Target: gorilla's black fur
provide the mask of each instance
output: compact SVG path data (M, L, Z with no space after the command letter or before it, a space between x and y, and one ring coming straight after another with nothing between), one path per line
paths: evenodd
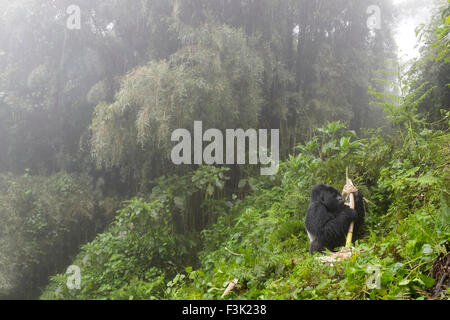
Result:
M353 236L353 240L357 239L364 221L365 215L363 196L359 191L354 194L355 204L355 211L347 206L339 191L332 187L324 184L319 184L312 188L310 204L307 212L305 224L310 240L310 244L309 251L311 254L315 252L322 252L326 249L333 251L336 247L344 246L349 227L351 221L355 221Z

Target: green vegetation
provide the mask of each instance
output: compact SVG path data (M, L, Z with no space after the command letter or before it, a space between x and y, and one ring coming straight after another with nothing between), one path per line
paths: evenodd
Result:
M449 62L450 1L440 0L433 21L417 31L424 44L420 56L409 68L399 65L392 35L394 11L390 0L257 0L143 0L131 5L122 0L100 1L78 0L82 15L80 31L66 29L66 10L73 0L34 0L0 1L0 98L0 282L0 298L51 299L219 299L232 279L239 282L225 299L450 299L449 277L441 282L439 258L448 259L450 247L449 170L450 161ZM202 121L205 127L221 129L280 129L280 170L275 176L260 176L258 165L176 166L170 161L171 133L178 128L192 129L194 121ZM364 237L355 244L355 256L330 266L309 255L304 220L311 188L315 183L326 183L342 190L347 167L351 178L367 199ZM367 28L367 7L377 4L384 15L380 31ZM67 266L76 265L81 269L81 289L68 289Z
M42 286L46 285L46 274L64 271L71 259L77 252L79 245L93 239L96 234L104 229L106 224L111 220L111 214L119 205L118 201L112 198L105 198L100 200L99 191L95 192L91 188L90 178L86 176L76 176L59 173L50 177L32 177L27 174L21 177L16 177L9 175L0 175L0 218L2 222L0 226L0 263L2 267L0 275L0 297L7 297L18 298L22 297L31 298L42 291Z
M228 298L249 299L397 299L431 297L428 292L436 282L429 274L433 261L439 254L448 255L450 231L450 214L448 199L449 176L441 169L449 162L448 133L427 130L422 127L410 130L404 140L378 133L370 133L366 139L353 138L348 144L349 132L345 132L339 123L330 123L327 127L321 128L313 140L298 148L306 151L282 163L279 174L274 178L256 178L253 183L253 194L242 201L234 201L228 210L224 210L213 227L202 231L202 248L198 261L192 261L193 242L176 235L167 220L171 216L169 208L176 198L169 190L158 194L151 203L141 199L130 201L125 209L121 211L108 231L84 247L74 263L82 265L82 287L80 291L64 289L67 275L56 276L43 294L42 298L97 299L105 298L128 299L218 299L232 279L239 278L239 286ZM332 267L321 263L307 253L307 238L303 223L312 184L325 181L339 188L345 183L345 168L347 164L355 181L369 199L366 237L355 246L361 253ZM380 288L371 288L371 275L371 270L379 270ZM448 297L450 291L443 291L441 297Z

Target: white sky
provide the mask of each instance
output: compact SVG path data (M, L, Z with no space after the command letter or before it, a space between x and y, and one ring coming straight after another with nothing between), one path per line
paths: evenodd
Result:
M393 0L394 5L398 6L400 13L395 30L395 39L398 46L399 56L403 62L419 57L419 52L418 41L416 37L415 30L420 24L429 22L431 17L433 5L433 1L431 0L416 1L412 0ZM407 15L403 14L402 5L413 2L417 3L417 6L415 10L411 12L411 15Z

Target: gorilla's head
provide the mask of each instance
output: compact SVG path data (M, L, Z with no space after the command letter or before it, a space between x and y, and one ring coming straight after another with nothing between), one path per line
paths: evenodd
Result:
M339 191L332 187L324 184L319 184L314 186L311 193L311 201L317 201L323 204L328 210L333 212L340 210L344 206L345 200L341 195Z

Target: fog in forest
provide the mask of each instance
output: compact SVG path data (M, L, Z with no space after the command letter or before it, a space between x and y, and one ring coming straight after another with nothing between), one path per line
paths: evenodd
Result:
M448 161L449 153L449 42L450 6L447 0L109 0L0 0L0 299L94 299L195 300L238 299L274 300L333 299L449 299L449 274L441 264L449 259ZM348 174L364 196L365 224L354 245L358 254L333 269L309 252L315 237L305 230L306 213L313 207L312 186L325 183L341 191ZM370 284L371 273L383 274L375 286Z

